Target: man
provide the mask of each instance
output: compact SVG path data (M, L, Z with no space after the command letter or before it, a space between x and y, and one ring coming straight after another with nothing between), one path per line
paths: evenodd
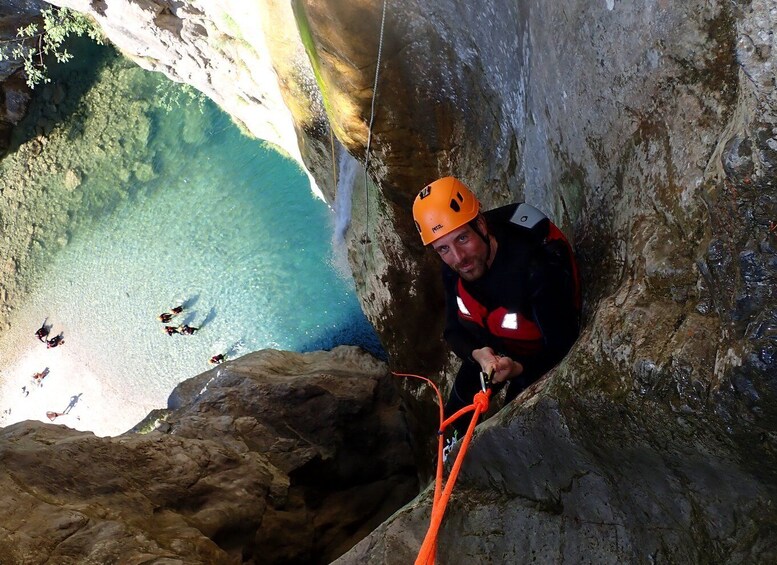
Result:
M481 387L480 372L493 373L492 383L497 391L507 384L506 402L510 401L559 362L569 350L579 334L580 288L577 268L571 248L561 232L538 210L526 204L514 204L481 213L479 201L465 185L453 177L445 177L421 189L413 205L414 219L424 245L431 247L443 261L443 280L446 298L446 322L444 337L462 362L445 407L446 418L472 402L474 395ZM468 418L462 418L453 424L459 437L467 430Z

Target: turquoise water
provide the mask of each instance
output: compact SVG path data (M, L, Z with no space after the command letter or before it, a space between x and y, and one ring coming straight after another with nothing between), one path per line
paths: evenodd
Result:
M148 142L153 155L153 176L142 182L132 176L130 194L107 212L73 230L66 245L47 263L37 284L14 315L11 331L1 339L4 408L14 406L15 410L0 419L5 424L24 418L41 418L45 391L48 411L81 393L77 405L58 422L106 435L128 430L150 410L162 407L175 384L209 369L208 359L219 352L233 358L252 351L269 348L303 352L354 343L380 355L378 339L360 309L350 279L332 267L332 212L326 204L312 195L307 177L296 164L258 141L242 135L225 114L209 102L200 106L192 102L169 112L158 107L151 116ZM180 303L185 309L170 325L187 324L201 328L193 335L166 335L157 315ZM64 331L65 345L49 351L30 336L45 318L53 324L52 335ZM29 375L45 366L54 366L41 389L8 404L29 381ZM142 72L138 94L149 93L148 81L160 80Z
M240 134L226 116L209 106L201 144L178 146L179 152L166 155L169 159L186 165L154 180L154 187L128 202L87 233L78 233L57 257L46 282L65 294L87 300L80 305L100 318L104 312L122 313L133 318L117 319L124 333L132 333L132 342L148 342L147 329L159 330L155 316L174 304L185 303L186 309L178 320L203 328L193 339L162 339L166 347L175 348L185 341L212 342L208 351L218 352L239 343L244 352L270 347L302 352L347 343L375 346L373 335L353 295L350 283L338 275L331 265L331 211L309 191L307 179L294 163Z

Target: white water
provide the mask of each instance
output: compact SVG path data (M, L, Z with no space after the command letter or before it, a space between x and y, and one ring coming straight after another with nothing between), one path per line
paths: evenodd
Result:
M334 254L333 263L336 269L342 276L351 277L351 270L348 261L348 255L346 235L350 226L353 194L357 174L362 171L361 164L338 144L340 154L338 166L339 174L337 190L333 206L334 218L333 240L332 241Z

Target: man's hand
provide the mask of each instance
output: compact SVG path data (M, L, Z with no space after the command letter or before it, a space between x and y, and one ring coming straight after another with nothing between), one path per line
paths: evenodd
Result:
M472 354L472 358L481 365L481 369L488 374L493 369L492 383L496 384L517 376L523 372L523 368L522 364L515 361L508 357L504 357L497 355L490 347L473 350Z

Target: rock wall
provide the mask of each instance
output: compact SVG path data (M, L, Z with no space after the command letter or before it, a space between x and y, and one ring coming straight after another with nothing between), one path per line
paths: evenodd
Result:
M569 358L555 373L482 429L441 539L440 560L482 559L484 547L494 562L539 561L770 561L776 550L768 538L776 519L767 502L774 497L774 412L775 245L774 14L766 1L738 7L722 2L665 3L492 3L487 7L456 2L404 3L387 13L370 170L377 186L353 230L353 248L365 303L398 366L420 368L435 355L437 323L428 316L438 305L433 292L435 272L419 248L409 216L411 198L429 179L453 172L472 185L488 206L523 198L548 211L576 243L586 286L587 328ZM296 3L305 14L325 95L335 126L353 132L342 140L356 156L363 152L375 67L381 2L340 4L313 1ZM340 561L384 563L411 559L420 544L429 509L428 496L405 509ZM711 490L725 476L728 486Z
M457 0L389 2L380 46L382 1L295 0L292 5L240 3L247 25L261 21L268 52L287 59L272 62L278 88L294 113L301 156L332 201L330 130L349 152L364 163L369 138L369 183L354 195L349 253L363 307L379 332L395 367L428 372L445 366L446 352L439 338L441 307L435 260L419 246L409 213L413 195L431 179L453 172L470 184L488 207L522 198L547 211L575 243L584 276L586 327L576 347L558 369L483 426L474 443L441 534L440 560L642 562L774 562L775 484L777 285L777 193L773 182L777 161L774 10L768 0L625 3L615 1L550 3L500 0L485 5ZM132 57L195 84L248 124L250 114L225 99L257 104L264 85L254 80L237 93L244 53L221 56L241 33L224 33L225 7L218 17L194 2L72 0L68 5L91 11L115 43ZM412 559L422 539L429 511L428 493L401 511L340 561L390 563ZM377 93L372 90L379 47L382 55ZM309 63L298 56L304 45Z
M374 166L387 200L397 202L395 230L410 249L416 244L407 216L411 196L427 179L453 171L471 183L489 205L520 197L550 212L576 244L585 280L587 327L565 363L484 427L475 441L440 538L440 562L470 560L564 562L768 562L775 559L774 458L777 301L775 154L775 12L768 2L753 1L742 7L720 2L665 3L509 3L489 9L453 3L417 6L398 42L403 63L385 62L396 69L430 60L421 72L397 72L412 112L389 113L377 127L377 145L389 153ZM429 517L428 492L338 562L387 563L412 559L420 546ZM409 157L393 162L400 136L407 130L424 132ZM396 289L428 282L423 267L409 270ZM474 95L466 78L475 66L488 95ZM481 19L500 21L493 32ZM401 361L414 363L411 350Z
M172 562L192 564L237 563L329 563L358 541L418 492L416 475L397 396L384 365L354 347L342 347L329 352L302 354L266 351L250 354L182 383L171 395L169 409L156 412L137 428L157 428L145 434L130 433L114 438L96 438L93 434L36 422L23 422L0 430L0 498L6 511L0 519L0 563L45 563Z

